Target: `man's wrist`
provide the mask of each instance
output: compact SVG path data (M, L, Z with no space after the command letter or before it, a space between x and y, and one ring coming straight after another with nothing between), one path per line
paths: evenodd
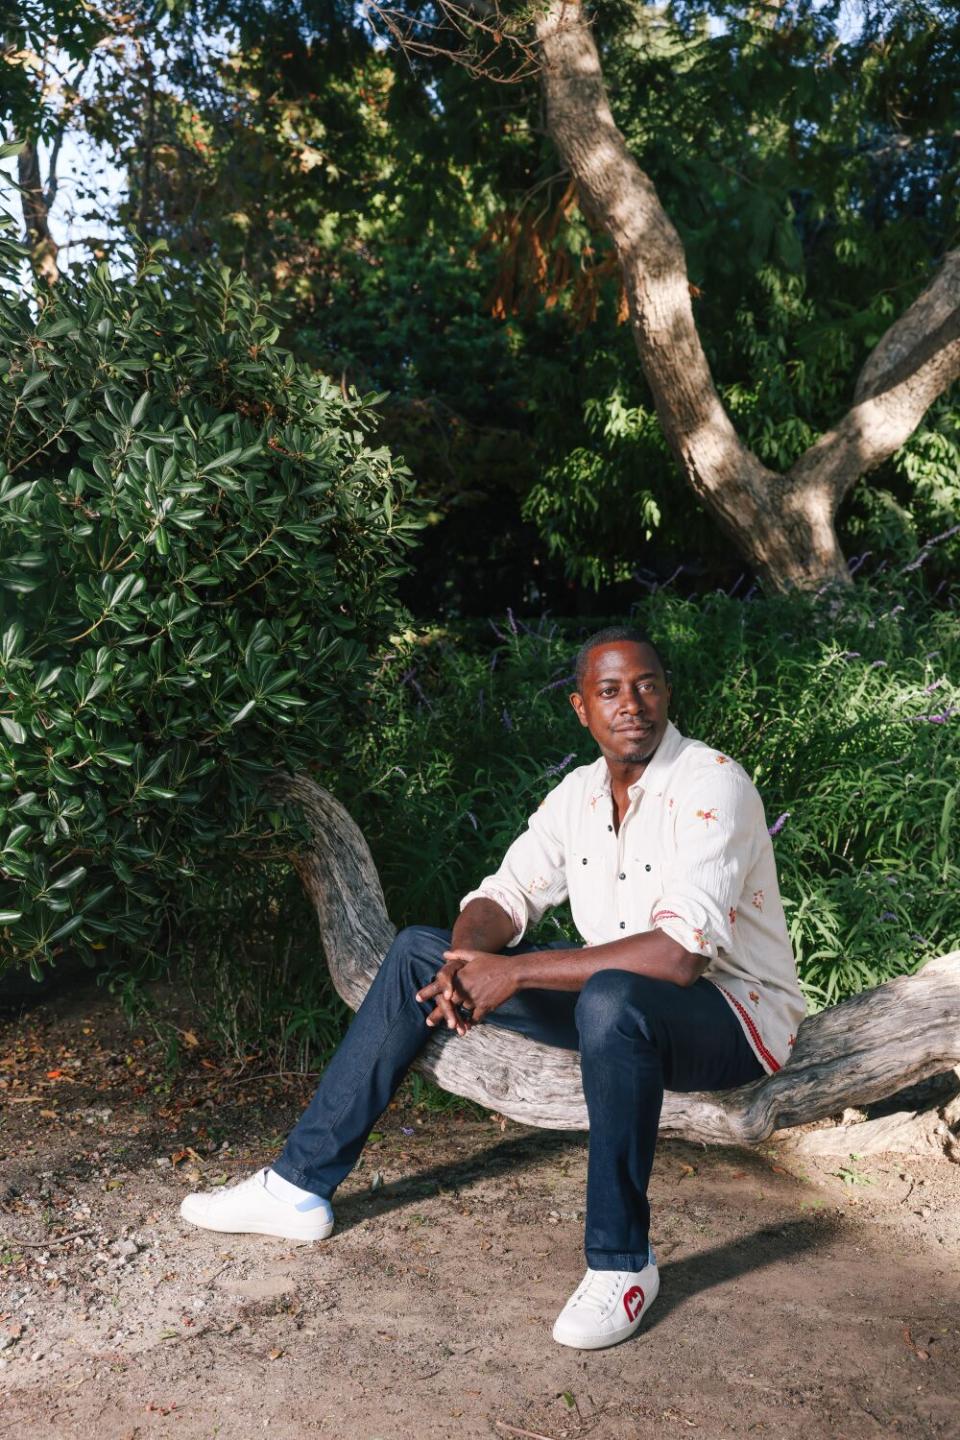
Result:
M546 951L530 951L517 956L513 962L513 972L516 990L544 988L545 972L548 968L554 967L569 954L577 953L550 949Z

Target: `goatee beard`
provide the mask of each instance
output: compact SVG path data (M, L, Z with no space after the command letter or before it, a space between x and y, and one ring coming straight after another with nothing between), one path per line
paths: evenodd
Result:
M641 764L645 765L649 763L656 751L657 745L652 749L645 753L638 751L632 751L623 758L624 763L635 765Z

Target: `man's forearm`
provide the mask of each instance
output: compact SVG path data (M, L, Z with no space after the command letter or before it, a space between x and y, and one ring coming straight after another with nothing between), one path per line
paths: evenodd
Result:
M677 942L660 930L652 930L600 945L568 950L550 950L519 955L515 958L517 988L579 991L593 974L604 969L621 969L686 986L693 984L702 973L707 961L684 950Z
M510 916L494 901L484 898L477 898L469 902L460 913L453 925L451 947L498 953L504 949L515 932L516 927Z

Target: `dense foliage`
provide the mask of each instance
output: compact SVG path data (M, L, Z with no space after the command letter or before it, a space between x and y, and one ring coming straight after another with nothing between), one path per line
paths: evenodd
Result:
M844 600L758 601L736 555L680 483L640 370L610 245L581 206L544 133L535 81L500 87L437 53L409 58L375 35L365 9L345 0L108 4L27 0L5 21L5 131L39 146L54 204L53 156L108 157L114 176L107 188L84 162L65 180L87 247L64 252L55 294L18 302L9 248L0 324L0 832L0 940L3 959L36 965L73 947L131 984L176 953L223 1044L239 1055L267 1045L282 1059L330 1046L341 1022L288 861L288 820L262 809L262 780L276 766L312 766L352 807L372 838L396 921L449 919L458 896L500 855L548 784L589 751L562 698L570 652L589 615L621 617L654 582L676 581L638 607L672 653L679 724L744 760L781 825L776 844L803 980L815 1005L902 971L959 940L955 840L957 631L946 590L960 554L960 410L945 394L902 450L857 488L839 524L860 576L925 577L926 589L865 588ZM744 439L771 468L783 469L849 406L857 369L956 240L960 151L955 109L958 7L915 0L618 3L596 6L595 31L618 125L653 181L686 246L697 323L721 394ZM470 621L511 605L519 614L568 616L534 626ZM423 521L416 566L404 567L415 521Z
M38 85L12 103L12 122L35 120L53 136L59 109L108 149L126 177L112 221L168 240L189 289L198 261L214 256L289 298L291 347L328 373L386 392L384 437L407 458L432 519L407 597L424 616L482 615L502 606L605 611L631 601L638 572L667 577L681 564L688 589L732 584L741 563L678 479L638 364L609 244L581 209L543 132L536 80L503 86L465 72L442 53L410 59L375 37L363 8L340 0L238 5L231 0L111 9L29 0L23 32L35 49L54 30L76 61L74 86ZM617 122L660 194L686 246L697 321L720 390L744 438L773 469L785 467L849 406L856 373L884 330L921 289L956 234L960 148L955 121L958 7L915 0L791 0L787 5L695 0L649 5L621 1L596 7L596 32ZM839 520L847 552L906 562L928 536L949 529L960 503L960 411L946 396L900 453L859 486ZM960 555L957 539L939 553L944 572ZM459 40L439 30L439 52Z
M285 823L259 806L263 783L276 768L329 763L358 719L370 650L387 634L395 613L394 591L414 528L406 470L364 437L375 421L369 402L346 393L277 347L278 317L246 279L214 266L200 272L191 301L176 301L158 260L143 255L131 282L115 282L104 265L82 286L63 281L37 318L10 290L0 300L0 423L6 440L0 472L0 947L3 961L38 966L69 947L83 954L108 948L142 963L169 950L201 949L212 927L232 934L229 888L241 874L284 850ZM20 254L6 241L7 286Z

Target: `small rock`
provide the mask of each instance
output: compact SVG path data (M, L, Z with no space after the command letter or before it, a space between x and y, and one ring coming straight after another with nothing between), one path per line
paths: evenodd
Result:
M168 1156L161 1156L156 1158L155 1163L157 1167L164 1168L170 1168L172 1162Z

